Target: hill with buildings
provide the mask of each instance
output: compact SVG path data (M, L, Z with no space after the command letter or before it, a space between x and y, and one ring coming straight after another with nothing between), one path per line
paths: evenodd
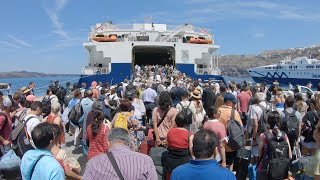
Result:
M303 56L315 58L320 60L320 45L311 46L302 48L296 48L272 50L267 50L257 55L219 55L219 67L222 71L222 75L227 76L244 77L250 75L245 71L248 69L254 67L267 65L274 64L281 60L289 58L293 59L297 57L301 57Z

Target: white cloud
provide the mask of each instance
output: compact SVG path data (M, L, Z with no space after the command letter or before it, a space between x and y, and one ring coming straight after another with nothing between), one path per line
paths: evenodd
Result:
M32 47L32 45L23 40L19 39L16 37L12 35L8 35L9 37L19 44L26 47Z
M10 48L9 47L17 48L17 49L22 47L19 46L6 41L0 41L1 44L6 45L6 47Z
M54 28L54 29L52 32L56 34L65 39L71 39L71 38L68 33L68 32L64 30L63 23L60 21L59 16L59 12L66 6L69 1L70 0L55 0L55 8L44 8L44 9L48 16Z
M264 38L265 36L265 34L260 32L256 32L258 33L254 33L253 36L253 37L258 39L259 38Z
M59 10L63 9L67 4L69 0L56 0L56 9Z

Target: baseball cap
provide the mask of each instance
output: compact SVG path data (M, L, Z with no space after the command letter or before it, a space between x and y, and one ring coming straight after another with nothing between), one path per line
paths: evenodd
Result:
M3 106L6 107L11 107L12 105L12 101L8 98L4 98L3 101Z
M236 96L234 96L234 95L230 93L226 93L224 97L224 102L230 101L236 103L240 101L234 97Z

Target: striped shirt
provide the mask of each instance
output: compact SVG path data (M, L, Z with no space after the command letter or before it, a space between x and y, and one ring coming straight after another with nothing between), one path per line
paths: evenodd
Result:
M110 148L110 150L114 156L121 173L126 180L154 180L158 179L155 167L152 160L149 156L142 154L130 151L129 146L120 145ZM92 158L87 164L85 172L83 176L83 180L102 180L106 179L111 180L118 180L119 178L111 163L108 158L106 154L102 154Z

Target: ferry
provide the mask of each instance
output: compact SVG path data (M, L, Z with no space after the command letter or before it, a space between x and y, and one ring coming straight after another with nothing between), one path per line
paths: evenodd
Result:
M298 57L294 59L287 59L279 61L277 64L270 65L257 67L253 68L247 70L248 72L255 82L260 83L262 82L271 83L277 80L281 85L287 85L290 83L293 85L305 85L309 83L316 85L320 82L320 60L314 59L310 59L306 57Z
M217 51L221 46L214 44L214 40L213 36L208 30L189 24L176 25L156 24L149 22L138 24L114 24L110 22L94 24L89 33L87 42L82 45L87 49L88 55L88 59L87 66L83 68L79 82L79 86L84 81L87 85L94 81L112 84L117 84L126 79L131 80L135 65L172 65L179 71L194 79L218 81L225 81L221 75L221 71L218 67L218 55Z

